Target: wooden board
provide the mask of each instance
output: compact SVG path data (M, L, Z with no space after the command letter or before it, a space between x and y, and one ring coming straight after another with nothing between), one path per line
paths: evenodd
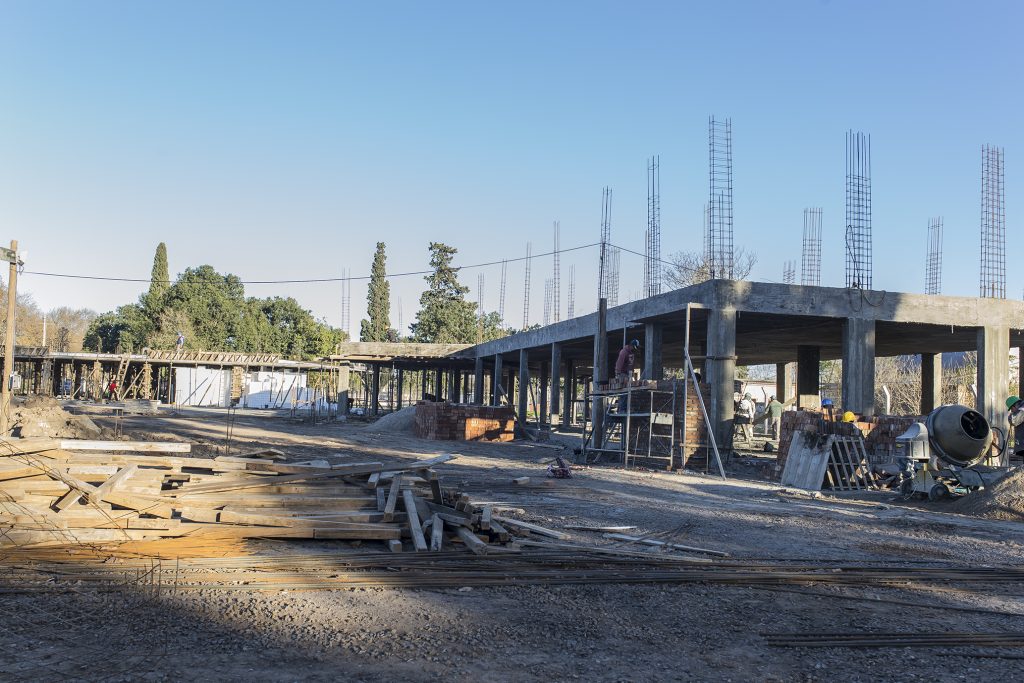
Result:
M829 463L834 435L825 436L807 432L798 431L794 434L781 479L781 485L816 491L821 489Z

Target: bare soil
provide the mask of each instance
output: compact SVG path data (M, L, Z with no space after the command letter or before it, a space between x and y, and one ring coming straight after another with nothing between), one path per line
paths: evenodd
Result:
M162 593L160 598L138 592L44 594L0 593L6 616L0 623L0 680L222 681L554 681L916 681L1016 680L1024 678L1024 651L1004 648L898 649L772 648L761 634L799 632L1024 632L1024 589L1014 584L969 585L909 583L888 588L825 586L764 588L712 585L605 585L440 589L359 589L308 591ZM554 529L572 525L631 525L638 534L664 533L665 540L724 551L744 562L935 564L939 566L1019 566L1024 556L1024 524L954 514L949 506L908 507L890 493L849 497L813 496L752 478L758 468L743 460L729 482L707 475L587 468L562 481L546 477L547 463L562 451L537 445L422 441L402 432L381 433L357 423L299 424L284 418L240 417L235 420L231 452L272 445L297 459L411 458L450 452L460 456L440 469L446 485L458 485L479 501L493 501L524 509L527 519ZM225 451L227 420L207 414L124 418L124 433L143 438L195 440L203 454ZM252 545L258 552L351 552L348 542L262 542ZM600 533L573 531L575 543L611 545ZM993 610L1011 615L960 611L956 608ZM527 485L512 484L513 477L531 477Z

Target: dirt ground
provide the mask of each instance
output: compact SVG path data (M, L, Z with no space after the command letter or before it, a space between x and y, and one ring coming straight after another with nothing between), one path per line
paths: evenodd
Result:
M78 592L46 594L0 593L5 615L0 628L0 680L222 681L554 681L947 681L1024 679L1024 648L777 648L766 645L762 634L804 632L1024 632L1024 588L1012 583L930 584L910 582L896 587L754 587L711 585L599 585L440 589L381 589L166 592L162 595ZM458 486L480 502L499 502L525 510L527 519L558 530L568 525L627 525L674 542L718 550L749 564L768 562L1019 567L1024 556L1024 524L956 515L942 507L905 506L891 493L838 498L795 492L753 477L758 463L740 458L729 482L708 475L629 471L608 467L581 468L567 481L546 478L546 464L559 452L529 444L485 444L426 441L401 433L380 434L360 423L301 424L285 419L243 415L235 419L232 452L271 445L298 459L365 460L369 457L403 459L452 452L460 457L438 469L446 486ZM224 452L226 417L199 412L182 416L124 417L123 432L142 438L195 440L197 455ZM347 542L254 542L258 552L353 552ZM575 543L612 545L599 533L573 531ZM103 427L113 427L109 419L93 416ZM510 480L530 476L524 487Z

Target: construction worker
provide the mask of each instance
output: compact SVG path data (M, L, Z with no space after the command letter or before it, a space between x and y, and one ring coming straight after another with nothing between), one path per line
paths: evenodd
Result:
M620 350L615 365L615 378L621 385L625 386L632 377L632 373L635 361L635 355L641 346L639 340L634 339Z
M1013 431L1014 439L1014 455L1024 455L1024 401L1018 396L1012 395L1006 399L1006 406L1008 410L1008 420Z
M755 410L755 406L750 393L745 393L737 405L734 420L734 431L737 426L744 439L748 444L752 443L753 435L752 424L752 420Z
M856 421L856 415L851 411L845 411L842 417L842 421L851 423Z
M784 408L783 404L777 400L776 396L772 394L765 409L768 419L768 434L770 434L772 440L778 440L781 429L781 418Z

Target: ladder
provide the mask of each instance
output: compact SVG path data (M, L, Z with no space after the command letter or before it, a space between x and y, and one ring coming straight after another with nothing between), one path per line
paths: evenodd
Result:
M116 390L116 394L110 398L116 400L121 400L125 392L125 382L128 369L130 362L130 355L126 354L121 356L117 370L115 374Z

